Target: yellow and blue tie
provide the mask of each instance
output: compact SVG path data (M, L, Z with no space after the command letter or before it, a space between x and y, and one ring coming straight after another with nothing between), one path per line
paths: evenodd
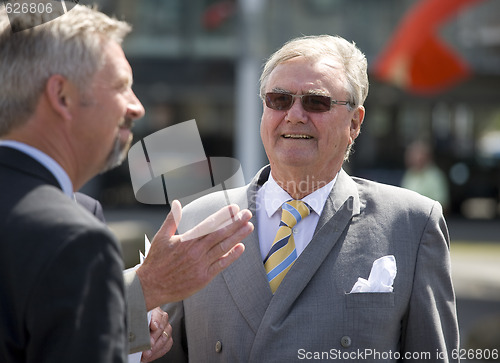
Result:
M311 213L307 204L299 200L292 200L282 204L282 214L279 228L271 248L268 254L264 260L264 264L271 289L274 294L280 284L288 271L296 260L297 256L292 230L294 226Z

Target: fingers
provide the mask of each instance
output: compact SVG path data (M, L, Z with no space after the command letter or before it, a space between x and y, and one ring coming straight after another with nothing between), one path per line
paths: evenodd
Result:
M235 261L244 253L245 247L242 243L238 243L226 254L220 258L211 265L209 269L209 275L214 276L221 272L229 266Z
M211 279L234 262L241 256L245 249L241 241L249 235L254 229L253 224L249 222L252 216L250 210L243 210L234 217L235 222L210 234L205 236L195 243L191 248L191 253L199 254L201 249L211 248L206 253L207 276Z
M230 224L235 219L235 215L239 212L239 207L236 205L230 205L221 209L208 217L196 226L191 229L180 236L182 241L186 241L202 237L220 229Z
M168 314L164 312L159 308L155 308L152 312L151 318L150 329L151 349L142 353L141 362L150 362L159 358L166 354L171 348L173 344L172 335L172 328L168 321Z
M188 263L184 266L195 265L199 267L205 266L205 273L210 279L215 276L215 272L219 272L236 260L244 252L244 245L239 243L252 232L254 228L253 224L249 222L252 216L250 210L243 210L234 217L235 222L204 236L197 240L191 240L189 248L186 252L186 257L191 258L191 263Z
M212 263L230 251L236 244L240 242L253 231L254 226L249 222L252 216L251 212L245 209L239 212L234 219L236 221L222 228L211 234L205 236L198 242L201 242L210 248L208 254L209 262Z
M150 330L151 344L153 345L160 337L165 328L168 324L168 314L158 307L152 310L151 314Z
M230 265L240 257L244 251L245 248L241 241L245 238L253 231L254 227L249 221L233 233L229 234L227 238L218 244L218 246L214 246L209 252L211 254L210 259L213 261L209 268L208 275L211 276L215 276Z
M151 349L142 353L141 361L146 363L151 362L163 356L171 349L173 345L172 332L172 328L170 324L168 324L165 330L164 329L160 335L160 338L155 342Z

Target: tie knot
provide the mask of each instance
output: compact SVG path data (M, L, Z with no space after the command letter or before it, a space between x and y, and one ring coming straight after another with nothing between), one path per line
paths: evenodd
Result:
M292 228L301 220L310 214L310 210L306 203L300 200L293 200L283 203L282 208L282 213L281 220L282 224L286 225L291 228Z

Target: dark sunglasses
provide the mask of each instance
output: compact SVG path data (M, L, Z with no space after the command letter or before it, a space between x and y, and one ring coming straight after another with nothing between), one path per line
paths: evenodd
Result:
M326 112L330 110L333 104L342 105L349 105L350 101L344 101L332 100L332 98L328 96L310 94L298 95L288 93L274 92L269 92L265 94L265 102L267 107L276 110L285 111L291 108L296 98L300 98L302 106L305 111L318 113L322 112Z

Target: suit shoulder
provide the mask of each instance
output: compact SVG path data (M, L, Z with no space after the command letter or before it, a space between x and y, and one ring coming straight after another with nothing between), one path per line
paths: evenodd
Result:
M406 210L420 210L425 211L428 213L435 207L441 208L440 204L436 201L410 190L400 187L381 183L357 177L352 178L357 185L361 201L376 203L376 204L394 208L400 208Z
M239 206L240 210L248 208L248 186L247 186L219 191L202 196L183 207L182 214L182 218L178 229L181 233L193 227L208 217L222 208L229 205L234 204Z
M96 219L93 215L78 204L55 187L47 185L42 185L30 191L22 198L14 202L10 211L5 221L7 230L20 236L24 236L27 241L29 235L37 235L39 241L42 237L46 248L53 246L69 243L83 235L93 234L103 236L103 240L112 240L114 243L114 237L105 225ZM29 231L25 226L30 226Z
M200 209L207 210L216 211L221 208L227 205L234 204L238 204L242 209L247 207L247 196L248 186L224 190L219 191L208 194L196 199L188 204L183 208L183 211L191 212L192 211L199 211Z
M0 222L0 229L3 233L0 245L0 254L2 262L2 273L19 276L20 284L28 290L30 286L35 286L40 279L46 277L46 272L55 266L65 263L74 267L88 265L90 261L103 261L116 269L122 269L119 243L106 226L100 222L73 200L51 185L43 185L30 190L22 197L10 201L10 209L6 212L4 208L1 213L3 218ZM15 262L23 260L22 265ZM30 266L29 272L25 267ZM12 260L11 256L17 257Z

